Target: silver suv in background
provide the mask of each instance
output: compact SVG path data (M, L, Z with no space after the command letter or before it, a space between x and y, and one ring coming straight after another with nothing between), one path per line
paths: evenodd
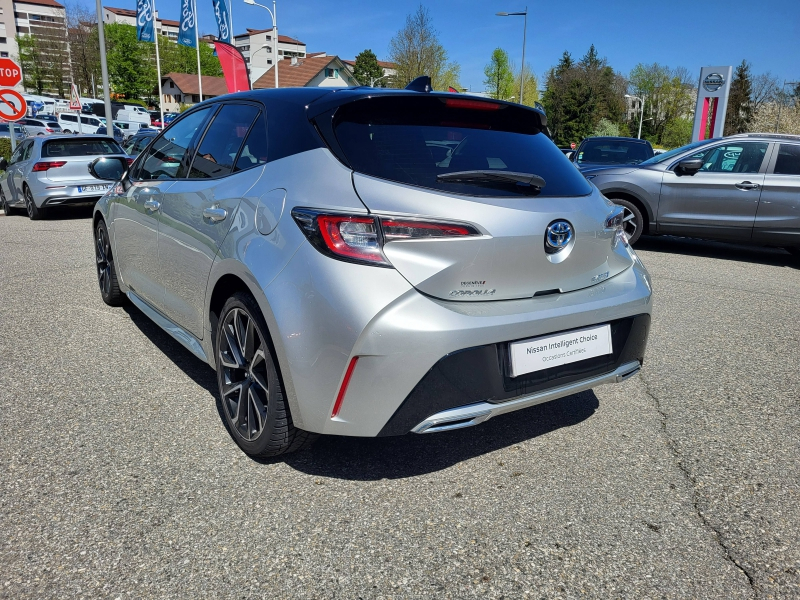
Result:
M116 156L125 158L125 154L117 142L107 136L62 136L30 137L18 146L7 163L4 158L0 159L0 170L5 170L5 174L0 181L0 200L7 215L19 209L25 210L31 220L42 219L51 206L94 204L112 184L96 178L89 172L89 165L102 156Z
M114 306L129 300L200 359L216 369L222 413L234 439L249 456L271 456L300 448L314 433L357 436L382 436L440 432L478 424L492 417L635 375L642 363L650 324L651 286L647 272L622 232L622 212L590 185L546 135L544 113L518 104L409 90L289 88L238 93L201 103L182 114L126 169L124 159L103 159L92 167L95 174L120 181L96 204L94 222L98 280L103 301Z
M35 118L25 118L18 121L19 124L25 127L29 135L49 135L58 134L62 132L60 125L56 122Z
M632 244L643 234L667 234L770 246L783 247L796 255L800 250L800 136L773 134L742 134L722 138L699 141L655 156L639 165L584 170L584 175L608 198L625 209L626 232Z

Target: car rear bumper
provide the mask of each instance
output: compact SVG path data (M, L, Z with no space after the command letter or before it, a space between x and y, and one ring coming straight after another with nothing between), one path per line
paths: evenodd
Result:
M60 183L56 180L48 180L31 182L30 187L35 202L39 207L48 206L87 204L91 204L96 202L105 194L105 190L79 191L79 187L102 184L96 179L92 180L64 183Z
M574 385L586 380L603 383L635 370L634 363L641 364L648 332L651 307L651 286L648 274L637 258L632 267L598 285L572 292L519 300L476 302L460 302L436 299L419 293L395 270L348 264L324 257L305 242L290 263L266 289L270 323L292 410L299 411L296 420L302 429L326 434L360 436L396 435L420 430L426 421L449 409L473 410L476 403L490 416L571 393ZM605 323L611 324L615 355L576 363L508 382L502 356L509 342ZM336 417L331 416L348 367L355 357L357 361Z

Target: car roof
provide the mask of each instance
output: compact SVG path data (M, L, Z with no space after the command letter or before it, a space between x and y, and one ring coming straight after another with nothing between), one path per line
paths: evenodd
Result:
M592 136L584 139L582 143L588 141L623 141L632 143L647 144L651 144L646 140L642 139L625 137L621 136Z
M725 137L732 138L757 138L785 140L800 141L800 135L772 133L742 133L740 134L734 134Z

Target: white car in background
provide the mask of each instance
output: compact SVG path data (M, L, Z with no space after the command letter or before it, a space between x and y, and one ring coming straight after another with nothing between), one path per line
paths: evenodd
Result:
M78 122L78 114L73 112L63 112L58 115L58 121L64 133L96 134L98 128L103 127L104 123L100 118L89 115L80 114L80 125Z

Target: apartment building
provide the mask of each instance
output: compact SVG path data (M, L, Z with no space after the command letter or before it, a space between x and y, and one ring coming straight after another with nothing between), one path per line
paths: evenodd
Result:
M43 52L51 53L63 66L63 81L70 81L70 71L69 48L67 42L66 12L64 5L54 0L28 0L22 1L0 0L0 57L19 60L19 48L15 39L20 35L34 35L45 43ZM15 89L24 92L22 82ZM52 87L46 91L54 91L56 86L51 83Z
M136 26L136 17L137 15L135 10L111 7L103 7L103 20L105 24L119 23ZM155 14L156 17L155 23L157 33L166 37L171 41L177 43L180 25L179 21L174 20L160 19L158 16L158 9Z
M242 53L249 68L251 84L256 81L273 65L273 30L271 28L262 30L247 29L245 33L234 36L235 45ZM285 58L296 58L301 59L306 57L306 44L293 38L279 34L277 47L279 61Z

